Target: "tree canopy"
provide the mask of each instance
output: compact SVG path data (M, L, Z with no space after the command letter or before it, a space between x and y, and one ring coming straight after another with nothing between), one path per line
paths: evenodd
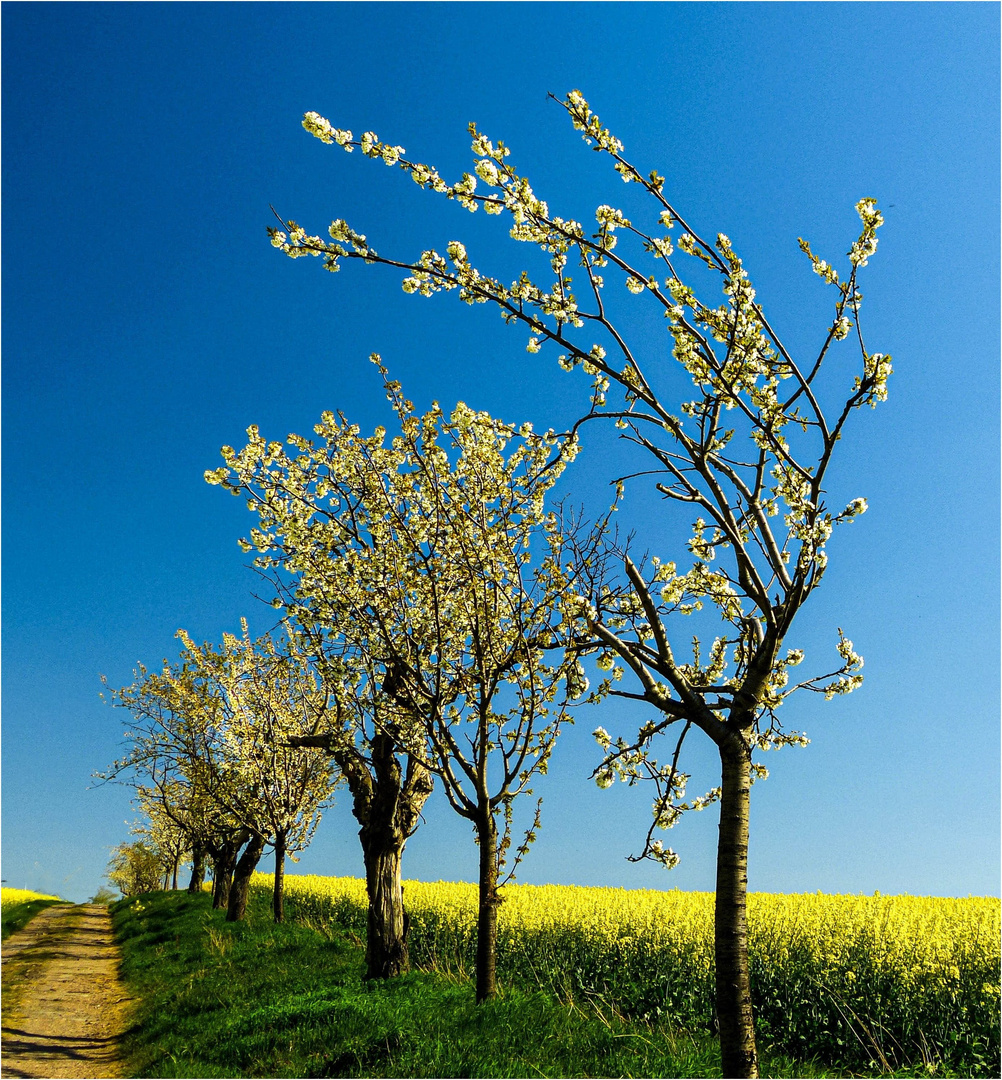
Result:
M420 187L476 211L509 218L508 236L542 254L550 262L546 284L525 269L510 285L476 267L459 239L415 257L385 253L341 217L331 223L326 241L291 220L269 230L273 245L292 258L314 255L332 272L350 260L402 269L404 291L424 296L455 291L465 303L493 303L506 321L529 329L528 352L552 345L562 369L582 369L590 379L590 399L577 424L610 419L638 453L635 471L611 479L620 495L627 480L644 477L668 503L681 503L695 516L688 548L693 561L685 572L659 553L639 558L607 528L601 553L578 551L575 614L582 631L576 646L609 673L592 698L616 694L645 701L661 714L631 737L595 731L604 755L595 775L599 782L652 780L657 790L652 823L641 853L671 867L678 856L652 837L656 828L670 827L686 809L721 801L716 928L718 1008L725 1074L757 1075L746 952L745 903L749 786L765 770L751 759L753 750L807 742L802 732L784 730L776 710L796 689L843 695L861 684L862 659L839 629L832 671L790 683L790 671L804 659L802 649L783 647L797 613L824 578L831 532L866 511L866 500L855 494L841 507L827 503L830 466L853 412L886 400L891 358L867 348L860 322L859 274L875 252L882 217L872 196L856 202L861 227L842 271L799 241L813 271L831 291L831 318L817 331L814 351L795 357L772 325L730 238L721 232L706 240L666 195L664 175L637 167L576 89L561 104L587 144L610 159L622 182L641 187L651 208L642 221L609 204L597 206L592 227L554 213L513 163L510 149L470 126L475 167L454 183L369 131L358 138L315 112L305 114L303 127L321 141L401 169ZM671 355L694 389L679 401L663 345L634 342L612 316L607 289L616 283L662 312ZM686 775L678 765L684 740L693 727L710 737L721 755L721 786L687 802ZM695 636L688 660L669 633L674 617L691 615L708 603L725 626L707 647ZM679 735L662 751L660 737L674 729ZM628 670L635 687L615 686Z

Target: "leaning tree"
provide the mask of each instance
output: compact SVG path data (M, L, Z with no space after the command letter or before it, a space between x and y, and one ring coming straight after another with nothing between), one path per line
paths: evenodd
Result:
M757 1062L747 960L745 904L749 795L752 778L763 771L752 759L753 750L807 741L799 732L784 731L775 710L796 688L841 695L859 686L862 661L840 630L832 673L790 684L790 670L803 659L801 649L783 649L794 618L825 575L827 542L835 526L850 521L867 508L861 497L834 511L825 497L830 467L852 413L885 400L890 358L867 350L860 325L859 272L874 253L882 218L872 197L855 205L863 225L842 272L799 241L815 272L832 292L832 317L819 327L815 349L805 355L786 347L768 317L728 236L706 239L668 198L663 175L638 170L577 90L561 103L591 148L609 157L622 180L643 190L651 209L640 223L610 204L597 207L593 227L553 214L511 162L509 148L470 127L476 164L454 184L369 131L357 138L310 111L302 125L320 140L400 168L420 187L475 210L509 217L510 236L546 256L546 281L525 271L509 285L478 270L458 240L416 256L382 253L342 218L331 223L325 240L290 221L270 230L273 244L291 257L318 256L331 272L349 260L403 269L403 290L425 296L454 289L465 303L493 303L507 322L526 326L530 353L552 345L564 370L582 369L591 379L591 404L581 421L607 417L637 451L635 474L646 476L669 503L681 503L696 515L689 547L693 564L682 574L674 562L636 558L610 536L606 559L591 566L591 588L579 590L576 613L583 649L594 651L611 676L596 691L640 698L659 714L629 739L597 731L605 755L596 775L603 786L616 777L652 780L657 790L653 826L669 827L686 808L720 801L715 920L716 1006L725 1076L756 1076ZM720 787L687 803L680 757L684 740L694 728L709 738L720 754ZM664 314L669 350L614 318L608 289L614 282ZM687 660L672 641L671 619L706 604L716 607L725 631ZM677 400L664 358L668 350L694 387L688 400ZM642 854L671 866L677 857L649 833ZM830 374L826 362L844 340L855 343L855 366L847 355ZM709 300L705 285L714 278L724 296ZM634 687L621 689L617 680L629 671Z

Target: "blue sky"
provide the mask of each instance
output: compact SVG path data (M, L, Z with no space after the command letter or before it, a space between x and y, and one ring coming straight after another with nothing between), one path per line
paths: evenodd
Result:
M3 5L4 554L3 875L7 882L84 899L98 889L110 847L127 837L129 791L90 782L119 752L122 717L99 701L100 675L121 686L136 664L176 655L175 629L214 640L246 614L260 631L271 623L235 541L251 524L243 504L201 480L253 422L269 437L308 431L324 409L340 409L365 428L388 418L368 353L378 350L419 408L460 399L510 420L560 427L581 409L587 389L487 309L404 296L394 272L352 264L332 278L311 261L292 263L268 246L269 204L317 232L342 215L382 250L409 253L462 238L480 267L505 277L523 257L495 220L437 201L386 167L323 146L300 129L301 113L314 109L356 132L371 129L452 177L471 165L467 122L506 142L553 211L585 220L597 204L628 198L617 176L584 147L548 94L580 88L639 165L664 172L670 197L703 232L730 235L780 333L797 349L811 346L828 311L796 236L837 257L856 234L855 201L875 195L888 221L863 283L868 345L895 358L889 403L858 418L842 447L831 498L866 496L871 510L830 545L830 572L791 637L823 666L840 625L866 658L866 684L848 699L791 701L785 720L812 737L811 747L770 756L771 779L754 789L749 885L757 890L997 894L999 889L998 578L998 9L996 4L7 4ZM694 889L713 887L714 811L686 819L667 839L683 858L675 872L626 862L646 832L650 793L620 786L602 793L585 779L598 760L590 730L628 725L630 715L613 705L586 712L563 738L542 793L545 824L521 880ZM405 873L425 879L474 878L477 853L466 825L435 801L407 851ZM298 869L318 873L359 873L356 827L344 799L323 824ZM567 477L566 490L596 508L604 497L609 439L596 433ZM638 492L629 519L668 558L680 554L680 523ZM711 784L712 758L698 749L689 763ZM647 348L659 330L638 321L634 331Z

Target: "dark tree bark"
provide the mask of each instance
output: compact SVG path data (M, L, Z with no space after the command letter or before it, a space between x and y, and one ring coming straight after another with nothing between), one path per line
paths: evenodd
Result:
M228 909L228 907L233 875L239 849L250 837L249 831L242 830L229 838L207 846L213 862L213 894L212 908L216 910Z
M290 738L290 745L325 749L332 755L346 780L353 799L353 813L360 826L359 834L366 870L368 909L365 979L381 979L396 976L408 970L407 919L403 904L401 877L402 854L407 840L419 823L421 810L433 788L433 776L415 759L407 755L405 771L397 757L402 752L389 734L379 732L371 739L368 758L354 747L340 746L333 735Z
M216 910L226 909L228 902L236 853L230 853L227 844L225 849L213 857L213 875L212 908Z
M358 796L349 778L353 799L353 812L361 827L359 833L366 869L368 905L366 961L366 979L389 978L409 971L409 957L405 929L401 866L404 847L419 818L420 810L432 789L432 778L410 758L405 775L397 756L398 749L390 735L379 733L371 739L371 773L365 770L369 785L360 785Z
M284 922L284 883L287 834L285 830L279 830L276 835L274 844L275 856L275 864L273 898L273 908L274 922L279 923Z
M250 880L262 855L267 839L262 834L254 833L250 837L246 847L236 864L228 900L226 921L241 921L245 918L248 898Z
M479 899L476 968L476 1001L480 1003L497 995L496 970L497 911L500 901L497 888L498 870L497 829L493 814L489 808L481 810L475 823L479 848Z
M735 733L719 744L722 774L715 908L716 1009L719 1028L723 1077L729 1078L754 1078L759 1077L747 955L746 898L750 792L750 748L746 739Z
M192 856L192 869L190 881L187 887L187 891L192 894L197 894L201 892L202 886L204 881L206 868L205 861L206 852L203 846L197 844L193 845Z
M360 831L365 865L368 902L366 950L366 979L389 978L409 971L409 954L406 940L401 878L402 855L405 839L397 834L397 830L387 829L385 822L364 826Z

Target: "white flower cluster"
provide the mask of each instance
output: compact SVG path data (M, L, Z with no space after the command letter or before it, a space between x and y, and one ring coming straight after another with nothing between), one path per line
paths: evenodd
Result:
M855 382L855 390L861 389L865 382L867 386L867 391L864 399L873 409L877 402L887 400L887 381L893 370L890 356L878 353L866 355L864 362L864 380L857 378Z
M618 227L629 227L631 224L629 220L625 218L621 210L603 204L598 207L595 212L596 219L603 230L614 231Z
M847 316L842 315L837 318L831 328L831 332L836 340L844 340L848 335L854 324Z
M572 90L566 97L566 106L571 116L575 129L584 132L583 137L590 146L594 142L596 149L616 155L623 151L623 143L612 135L608 129L601 127L598 116L590 108L580 91Z
M667 869L672 869L679 864L679 857L675 851L670 848L665 848L661 841L655 841L651 843L648 854L655 861Z
M850 262L855 266L866 266L869 257L875 253L877 246L876 229L883 224L883 218L881 214L876 208L876 200L870 196L859 201L855 208L863 223L863 230L860 236L853 244L849 253Z
M328 120L315 111L305 113L302 124L305 130L325 143L337 143L350 153L352 149L352 132L348 130L340 130L332 127Z

